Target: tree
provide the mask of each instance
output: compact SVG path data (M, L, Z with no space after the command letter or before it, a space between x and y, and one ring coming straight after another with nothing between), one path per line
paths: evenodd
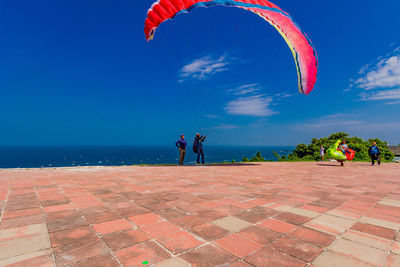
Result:
M379 139L375 138L375 139L364 140L358 137L350 137L348 133L340 132L338 133L334 133L327 137L321 138L322 139L312 138L310 145L303 144L299 144L292 153L289 154L286 158L280 157L279 160L282 161L307 161L320 160L320 146L323 145L326 150L335 143L338 139L345 140L350 148L356 151L356 155L354 160L359 161L369 161L368 150L372 142L376 142L381 150L381 159L384 161L393 161L395 155L389 151L388 147L388 143Z
M264 162L265 160L262 156L260 151L258 151L254 157L249 161L254 162Z

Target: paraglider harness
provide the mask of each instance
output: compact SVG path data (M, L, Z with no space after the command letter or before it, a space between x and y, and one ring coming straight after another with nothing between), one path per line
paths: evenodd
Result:
M337 150L342 152L345 156L348 154L350 154L350 152L348 147L348 145L346 149L343 145L343 143L340 143L340 144Z

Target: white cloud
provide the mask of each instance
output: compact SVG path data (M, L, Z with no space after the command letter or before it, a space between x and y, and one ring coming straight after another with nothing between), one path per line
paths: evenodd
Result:
M362 102L363 101L368 101L387 100L391 100L400 99L400 88L398 89L386 90L369 93L363 92L365 93L360 94Z
M227 54L216 58L211 56L201 57L186 65L180 70L179 76L184 79L185 78L191 78L199 80L204 80L217 73L223 72L228 70L228 65L232 64L232 60L228 58Z
M241 96L249 94L258 92L260 89L260 85L256 83L252 83L254 84L248 84L242 85L236 88L227 90L227 92L231 93L235 95L239 95Z
M397 101L393 102L388 102L384 104L388 105L400 105L400 101Z
M282 98L287 98L295 96L294 94L283 93L279 93L274 95L277 97Z
M343 118L343 117L348 115L346 114L340 113L336 113L336 114L327 115L322 117L323 119L328 118L328 119L335 118Z
M314 131L325 131L336 132L339 130L344 130L358 125L362 125L363 121L356 119L355 118L362 114L354 113L350 114L340 113L326 115L307 122L294 124L293 126L296 130L307 131L305 130Z
M358 73L363 76L355 81L355 85L361 88L368 90L380 88L392 88L400 85L400 61L399 48L397 48L388 56L382 59L374 66L371 64L364 66Z
M213 129L220 130L224 130L235 129L239 128L239 126L232 124L223 124L219 125L211 128Z
M336 129L343 129L343 127L353 126L362 124L362 122L357 120L335 120L331 121L327 120L329 121L319 121L311 123L307 123L296 125L295 124L295 128L300 129L316 130L323 129Z
M270 106L273 100L271 97L267 97L260 95L245 97L241 97L232 101L228 102L224 110L229 114L234 115L242 115L260 117L265 117L270 116L276 114L269 106Z

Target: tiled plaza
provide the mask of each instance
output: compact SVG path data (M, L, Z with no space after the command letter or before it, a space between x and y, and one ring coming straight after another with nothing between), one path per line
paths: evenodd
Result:
M242 166L96 167L43 169L0 170L0 266L163 266L167 267L196 266L294 266L340 267L367 266L400 267L400 164L388 164L373 168L366 163L348 163L344 168L335 163L270 163Z

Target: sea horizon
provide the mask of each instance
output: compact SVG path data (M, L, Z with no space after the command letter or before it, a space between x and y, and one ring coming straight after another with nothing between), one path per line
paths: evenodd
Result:
M45 146L0 146L0 168L32 168L55 167L99 166L118 166L148 164L176 164L178 161L178 149L172 145L125 145L87 145L61 146L47 145ZM295 146L235 146L209 145L204 147L206 163L219 163L236 161L237 162L241 161L243 157L252 158L259 150L266 161L275 161L277 160L273 152L283 155L287 155L294 150ZM185 162L187 165L196 164L197 154L194 153L190 144L188 144Z

